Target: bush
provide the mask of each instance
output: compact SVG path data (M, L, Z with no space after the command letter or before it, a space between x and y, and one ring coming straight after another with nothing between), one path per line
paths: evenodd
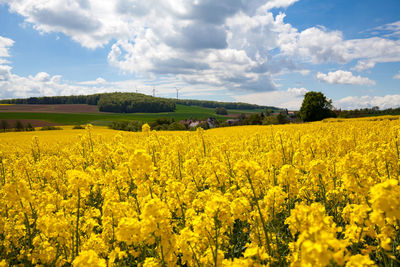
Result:
M174 119L167 118L163 117L165 118L159 118L154 121L150 123L149 122L149 126L153 129L159 128L160 129L167 129L170 124L174 122ZM156 127L160 125L161 127Z
M281 112L279 115L278 113L277 119L279 123L280 124L284 124L289 123L289 120L287 116L282 114Z
M279 124L279 120L278 120L277 116L266 116L262 122L262 125L272 125Z
M125 130L126 127L128 123L128 121L115 121L111 123L108 127L115 130Z
M254 125L261 125L262 123L263 118L259 115L261 114L256 113L255 114L251 114L247 119L246 117L245 124Z
M81 125L76 125L71 129L85 129L85 127Z
M200 127L204 129L205 130L209 129L210 128L208 123L206 122L202 122L195 128L200 128Z
M141 121L113 121L109 126L109 128L116 130L129 131L136 132L141 131L141 128L143 124Z
M218 107L215 109L215 113L219 115L227 115L228 113L226 109L227 108L222 107Z
M35 131L35 128L30 124L32 123L28 123L26 129L24 130L29 131Z
M40 128L41 131L50 130L62 130L62 129L61 127L53 126L44 126Z
M151 128L154 130L159 131L167 131L169 127L169 125L167 124L160 124L162 125L157 125Z
M142 129L143 123L140 121L129 121L126 127L126 131L138 132L142 131Z
M168 130L173 131L181 131L186 130L186 127L183 125L177 122L175 122L171 123L168 127Z

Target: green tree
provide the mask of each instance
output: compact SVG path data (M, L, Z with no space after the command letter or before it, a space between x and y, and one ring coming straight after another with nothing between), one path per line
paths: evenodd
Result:
M271 115L273 112L273 110L266 108L264 111L266 117L271 116Z
M186 130L186 127L183 125L177 122L175 122L171 123L168 127L168 130L173 131L181 131Z
M227 115L228 113L225 107L217 107L215 110L216 114L223 115Z
M246 117L246 124L251 125L261 125L262 123L263 118L257 113L253 113L255 114L251 114L247 119Z
M279 120L278 120L277 116L267 116L263 119L262 124L263 125L268 125L279 124Z
M24 127L23 123L19 120L17 120L15 126L15 130L18 131L24 131L25 128Z
M7 121L6 120L2 120L1 123L1 128L2 128L5 133L8 127L9 129L9 125Z
M281 113L277 115L277 119L279 124L284 124L289 122L288 117L285 115Z
M318 121L325 118L334 117L337 115L333 111L332 100L328 100L323 93L319 92L314 92L312 91L305 94L299 114L301 119L305 122Z

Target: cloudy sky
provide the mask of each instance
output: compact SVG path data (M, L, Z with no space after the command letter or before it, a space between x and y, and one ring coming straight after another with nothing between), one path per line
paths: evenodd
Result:
M377 106L384 108L400 106L400 0L394 0L163 0L0 0L0 99L7 98L53 95L87 94L110 91L130 91L151 94L154 87L157 96L176 97L176 88L180 89L179 98L205 99L225 101L238 101L296 109L300 106L304 93L308 91L320 91L333 100L335 106L339 108L356 108Z

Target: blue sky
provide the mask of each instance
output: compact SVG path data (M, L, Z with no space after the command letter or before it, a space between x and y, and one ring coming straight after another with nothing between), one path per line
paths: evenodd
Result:
M157 96L176 97L176 88L180 88L180 98L190 98L226 101L239 101L297 109L306 91L321 91L332 100L336 107L345 109L377 106L383 108L400 107L400 2L396 0L334 0L330 1L310 0L204 0L192 1L170 0L121 0L111 1L89 0L35 0L0 0L0 98L8 98L53 95L87 94L114 91L136 91L148 94L155 88Z

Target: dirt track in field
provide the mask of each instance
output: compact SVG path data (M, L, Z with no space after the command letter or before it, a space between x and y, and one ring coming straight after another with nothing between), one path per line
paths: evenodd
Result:
M104 112L99 112L97 106L93 105L77 104L57 104L53 105L37 104L18 104L14 105L0 105L0 112L27 112L38 113L36 112L43 113L106 113Z

